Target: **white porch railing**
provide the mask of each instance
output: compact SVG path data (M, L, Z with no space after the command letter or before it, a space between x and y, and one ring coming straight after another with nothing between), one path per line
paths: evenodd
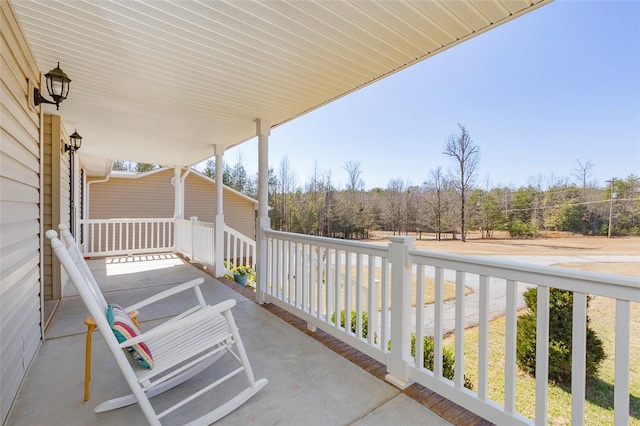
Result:
M215 265L215 249L214 245L215 237L215 224L206 222L198 221L195 217L190 220L176 220L176 238L175 251L180 252L192 260L210 265ZM255 241L230 227L225 225L224 238L224 248L223 259L225 265L246 266L255 267L256 247Z
M211 223L198 221L196 216L189 220L176 219L176 242L175 251L183 254L193 261L213 265L215 264L215 254L214 243L215 225Z
M226 261L226 265L232 264L236 266L250 266L255 269L256 259L256 244L255 240L249 238L243 234L226 225L225 226L224 234L225 248L224 260Z
M267 249L266 288L259 288L266 300L304 319L313 327L318 327L387 365L389 380L400 386L416 381L496 424L543 425L547 423L549 328L549 287L574 291L573 334L572 424L584 424L586 333L586 294L616 299L615 326L615 425L626 425L629 421L630 302L640 302L640 280L624 277L417 250L412 245L413 237L394 237L388 246L346 241L265 230ZM535 421L516 412L516 330L518 301L525 286L538 286L536 368ZM504 362L505 402L490 401L488 369L490 302L499 292L505 297L506 329ZM479 288L479 332L478 367L479 374L476 392L464 388L464 355L465 303L456 303L464 299L467 280L476 280ZM444 378L442 360L445 317L443 295L445 277L455 282L456 300L453 316L455 327L455 375L453 380ZM424 369L422 341L426 334L425 323L434 321L434 371ZM422 302L413 307L410 300L425 300L425 277L433 277L435 284L434 303L429 313ZM410 355L410 333L416 333L416 357ZM345 309L345 327L341 326L338 313ZM355 332L352 331L350 310L355 310ZM365 339L361 333L366 326L368 332ZM390 339L393 343L390 351L387 345ZM368 314L363 324L363 314L366 310Z
M100 256L129 255L175 251L183 254L193 261L211 265L215 265L215 224L199 221L195 217L190 220L167 218L158 219L154 218L138 219L109 219L85 220L81 222L83 239L84 252L85 256ZM256 245L255 241L230 227L225 225L223 242L224 246L223 260L226 265L245 266L255 267L256 255Z
M142 219L94 219L81 221L84 252L85 256L102 256L168 252L173 250L174 242L174 227L172 218L144 218Z

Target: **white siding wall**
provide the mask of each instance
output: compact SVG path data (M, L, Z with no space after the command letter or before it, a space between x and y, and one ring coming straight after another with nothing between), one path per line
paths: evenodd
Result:
M0 419L4 422L26 371L36 352L41 340L41 305L40 200L40 122L38 111L33 107L28 107L29 85L26 79L39 86L40 76L38 69L9 3L0 0L0 50L1 54L0 91L1 115L0 128L0 358Z

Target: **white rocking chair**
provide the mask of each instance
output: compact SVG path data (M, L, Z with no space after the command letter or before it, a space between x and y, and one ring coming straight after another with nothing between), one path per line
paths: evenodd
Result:
M231 299L212 306L207 305L199 287L204 280L199 278L160 293L125 309L128 313L188 289L194 289L199 304L156 327L126 341L119 343L107 320L107 304L73 237L65 227L60 228L68 248L58 237L54 230L47 231L46 236L50 239L53 251L66 271L95 322L133 394L103 402L94 409L96 413L123 407L138 402L150 425L159 425L162 418L207 392L232 377L244 371L249 384L247 388L221 406L189 423L195 425L204 425L213 423L236 409L269 383L266 379L255 380L231 310L236 301ZM149 398L173 388L199 373L219 359L225 353L230 353L241 366L160 413L156 413L150 402ZM154 365L152 369L148 369L129 359L124 350L142 342L151 350ZM232 350L234 345L237 353Z

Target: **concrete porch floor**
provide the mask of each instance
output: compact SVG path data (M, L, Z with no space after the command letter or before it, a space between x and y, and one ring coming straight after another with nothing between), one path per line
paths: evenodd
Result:
M170 287L198 277L204 277L203 292L208 303L212 304L232 298L238 302L233 311L256 378L268 378L269 384L246 403L217 423L221 425L249 424L264 425L391 425L402 424L429 425L446 425L451 424L386 382L380 380L207 274L171 254L125 258L109 258L88 261L109 303L127 306ZM99 332L93 335L93 364L90 401L83 402L85 326L83 322L88 312L70 283L65 290L65 294L46 332L46 337L27 375L7 423L12 426L33 425L139 425L147 424L141 410L135 405L96 415L92 409L104 400L130 393ZM245 376L238 376L165 419L164 424L183 424L217 406L246 386ZM191 306L195 299L191 291L140 310L141 329L148 329ZM234 366L228 354L191 381L151 400L159 411L173 402L175 395L210 382Z

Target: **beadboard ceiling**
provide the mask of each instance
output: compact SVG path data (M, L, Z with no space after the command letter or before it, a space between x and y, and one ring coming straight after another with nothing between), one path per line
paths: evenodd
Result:
M279 126L321 106L545 4L550 0L334 1L280 1L158 0L115 1L97 0L10 0L40 69L44 74L59 63L72 80L69 98L60 105L59 113L70 133L76 128L84 138L80 158L91 173L100 174L106 160L120 159L170 165L190 165L212 157L215 145L230 147L255 137L257 119ZM55 107L45 105L45 112L55 113Z

